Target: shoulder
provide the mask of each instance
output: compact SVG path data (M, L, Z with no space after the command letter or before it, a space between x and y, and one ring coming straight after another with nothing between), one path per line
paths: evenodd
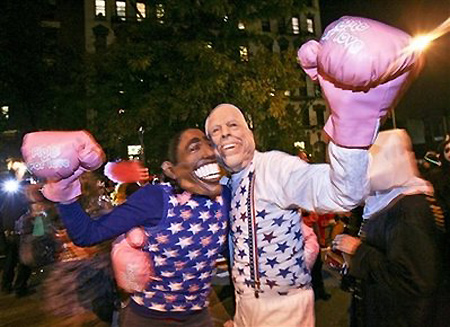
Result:
M423 194L413 194L411 195L407 195L400 198L397 204L397 206L402 209L400 210L407 211L416 211L425 209L427 210L429 209L429 205L425 195Z
M296 158L300 160L300 158L296 157L281 151L276 150L272 150L270 151L262 152L256 151L255 154L255 158L257 158L257 160L271 160L281 158Z
M255 160L258 162L272 162L282 160L283 162L286 161L290 161L298 163L303 163L307 164L303 160L296 156L280 151L276 150L271 150L273 151L261 152L256 152L255 155Z
M308 163L296 156L291 155L281 151L273 150L272 151L262 152L255 152L255 163L257 167L261 168L265 168L273 170L281 169L279 170L294 169L300 167L308 166Z
M399 221L409 225L421 225L424 223L428 225L431 222L433 222L433 215L431 210L430 205L425 195L421 194L417 194L413 195L408 195L404 196L400 199L395 204L392 211Z
M163 199L165 191L164 190L163 186L159 185L147 185L142 187L134 193L130 195L127 201L150 201L154 200L156 201L160 201Z

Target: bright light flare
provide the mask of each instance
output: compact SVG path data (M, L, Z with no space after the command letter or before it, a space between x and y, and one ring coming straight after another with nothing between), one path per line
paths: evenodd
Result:
M413 38L411 43L410 45L410 49L413 51L422 51L426 49L434 39L432 35L428 34L424 35L420 35Z
M382 80L387 77L390 77L402 67L402 63L406 62L406 59L412 56L420 56L422 53L433 41L449 32L450 32L450 16L441 24L429 33L416 36L411 40L410 44L403 49L399 54L397 59L393 61L386 71L383 75L381 79Z
M413 38L407 50L412 52L417 51L423 51L429 46L431 42L449 32L450 30L450 17L441 24L436 28L429 33L417 36Z
M8 193L16 193L19 189L19 182L16 180L9 180L5 182L4 182L3 186L3 190Z

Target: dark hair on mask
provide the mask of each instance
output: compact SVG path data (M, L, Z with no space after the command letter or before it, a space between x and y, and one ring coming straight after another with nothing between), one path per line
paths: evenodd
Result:
M178 146L181 140L181 138L182 134L188 129L183 129L185 130L180 131L177 133L170 139L167 152L167 160L171 162L174 166L178 164L178 157L177 152ZM182 193L183 191L175 180L167 176L166 176L163 171L162 177L163 175L163 182L167 182L171 184L174 189L174 192L178 194L178 193Z
M178 157L177 152L178 146L180 142L182 134L186 131L186 129L181 131L177 133L170 139L168 147L167 156L167 160L171 162L172 164L176 165L178 162Z

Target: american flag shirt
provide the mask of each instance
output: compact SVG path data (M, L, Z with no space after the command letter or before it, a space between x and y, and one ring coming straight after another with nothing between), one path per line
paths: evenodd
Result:
M344 149L330 143L330 158L332 165L324 164L309 164L296 157L277 151L263 152L255 151L252 163L241 171L232 175L228 183L231 188L232 194L230 213L230 227L233 257L232 278L238 294L254 293L255 277L251 272L251 260L257 264L256 270L259 276L261 292L286 295L292 290L309 287L311 280L310 272L305 263L304 244L299 207L311 211L347 211L360 202L362 197L366 194L367 182L366 174L367 164L367 150ZM250 198L249 187L252 173L254 176L254 206L257 258L250 259L250 249L253 242L249 236L249 228L247 204Z
M228 206L224 201L224 196L218 196L214 201L204 196L194 195L190 193L174 194L172 186L162 185L167 195L167 215L157 226L145 228L148 235L148 243L144 250L149 252L154 264L155 275L158 279L152 281L143 292L133 294L132 299L138 304L152 310L167 312L186 312L203 309L209 305L207 301L211 286L211 280L217 257L222 250L226 242L228 230Z

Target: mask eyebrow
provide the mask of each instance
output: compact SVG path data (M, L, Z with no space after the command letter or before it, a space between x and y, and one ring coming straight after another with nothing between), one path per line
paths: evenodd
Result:
M195 137L190 140L189 141L186 145L185 149L187 149L193 144L202 142L201 141L201 139L197 137Z

